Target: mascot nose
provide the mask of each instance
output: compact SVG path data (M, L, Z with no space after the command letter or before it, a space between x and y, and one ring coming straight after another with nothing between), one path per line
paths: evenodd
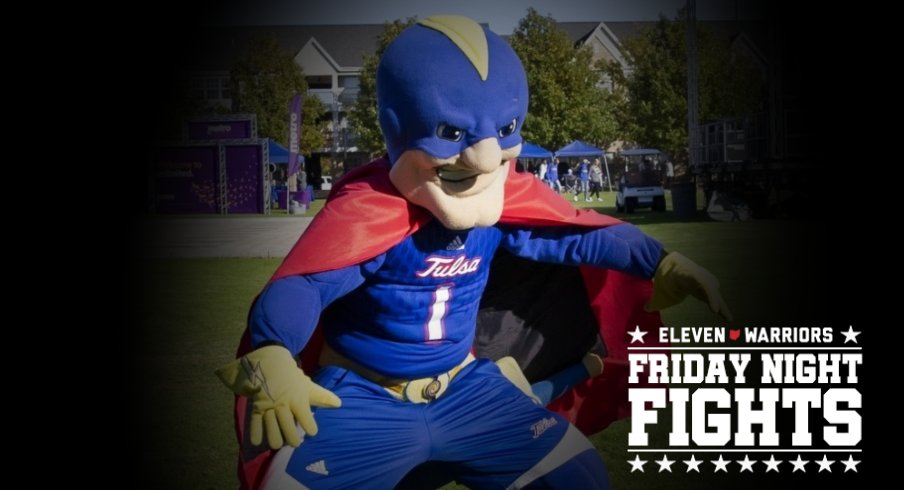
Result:
M502 163L502 150L496 138L491 137L479 141L464 150L461 155L461 158L466 165L483 173L490 173L499 167Z

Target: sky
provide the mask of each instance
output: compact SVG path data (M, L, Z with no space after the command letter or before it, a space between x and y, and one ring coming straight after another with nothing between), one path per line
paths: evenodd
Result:
M422 18L437 14L454 14L465 15L483 23L488 23L492 31L502 34L510 34L525 15L528 7L532 6L541 14L550 15L558 21L611 21L656 20L661 12L670 18L687 0L475 0L233 0L215 22L236 25L355 24L379 23L416 16ZM703 20L727 20L759 18L764 0L697 0L697 16Z

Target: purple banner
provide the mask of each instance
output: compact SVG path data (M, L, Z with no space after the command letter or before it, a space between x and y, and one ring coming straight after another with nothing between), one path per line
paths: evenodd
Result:
M263 147L260 143L244 145L228 145L225 149L227 184L227 190L228 213L263 213L263 180L262 176L263 156Z
M217 172L218 147L213 145L198 147L163 147L158 150L154 171L155 210L160 213L218 213L217 204L218 193L216 176Z
M303 98L301 94L295 94L292 99L290 104L289 129L289 156L287 172L289 176L297 174L300 168L298 154L300 149L299 142L302 118L302 100Z
M209 140L232 139L253 138L252 131L252 122L249 120L239 120L227 121L187 121L187 135L189 141Z

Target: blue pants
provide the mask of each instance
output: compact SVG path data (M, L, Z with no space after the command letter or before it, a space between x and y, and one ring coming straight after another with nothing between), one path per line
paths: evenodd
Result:
M428 404L414 404L396 399L379 386L346 369L330 366L316 373L314 381L335 393L342 399L342 408L314 410L319 431L315 437L305 437L298 448L284 447L276 454L265 479L263 489L340 488L393 489L412 469L428 461L440 462L457 481L472 488L519 488L526 487L609 488L605 466L588 440L563 418L535 404L501 374L493 362L481 359L473 362L460 372L440 398ZM419 486L409 476L405 486Z

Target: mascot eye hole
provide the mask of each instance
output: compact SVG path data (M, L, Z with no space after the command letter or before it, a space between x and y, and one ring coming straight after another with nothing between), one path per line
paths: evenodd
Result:
M503 138L508 136L514 133L517 127L517 120L513 119L510 123L505 126L501 127L498 131L499 136Z
M455 142L461 141L464 135L464 131L460 128L450 125L444 124L440 124L436 131L437 136L443 139Z

